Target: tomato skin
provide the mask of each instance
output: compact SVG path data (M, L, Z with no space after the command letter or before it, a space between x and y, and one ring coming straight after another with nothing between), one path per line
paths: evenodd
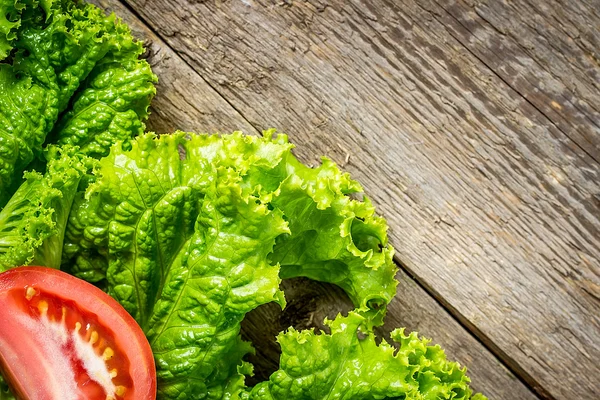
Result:
M102 384L102 374L93 375L99 364L105 378L109 370L115 374L109 376L109 384L114 386L112 379L121 383L113 396L114 400L150 400L156 398L156 375L153 355L148 341L137 323L117 301L93 285L61 271L43 267L19 267L0 274L0 370L18 398L36 400L64 400L68 397L78 400L106 400L107 396Z

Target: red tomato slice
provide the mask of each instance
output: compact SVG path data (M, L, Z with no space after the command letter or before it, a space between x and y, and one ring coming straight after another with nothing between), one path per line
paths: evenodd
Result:
M154 361L150 346L140 327L118 302L91 284L60 271L41 267L20 267L0 274L0 370L18 398L37 400L148 400L156 398L156 375Z

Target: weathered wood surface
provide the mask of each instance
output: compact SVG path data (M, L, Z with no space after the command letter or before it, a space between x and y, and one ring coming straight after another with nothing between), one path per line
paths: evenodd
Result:
M425 1L277 2L244 1L189 3L185 1L135 0L129 4L187 65L139 24L140 34L154 39L152 60L162 81L150 126L158 130L227 131L238 127L248 131L274 126L289 134L303 159L315 162L326 153L361 181L391 226L391 235L399 260L435 299L401 273L400 298L392 305L388 322L416 328L449 348L449 353L469 366L477 388L496 398L531 398L526 389L508 375L502 377L500 365L439 306L438 301L542 397L592 399L600 397L600 207L598 33L600 4L596 2L471 2ZM316 316L333 309L315 305Z
M600 70L597 65L600 60L600 2L564 1L550 1L528 0L513 2L481 1L464 1L437 0L438 6L423 6L445 25L452 36L528 102L534 106L559 129L593 159L600 163Z

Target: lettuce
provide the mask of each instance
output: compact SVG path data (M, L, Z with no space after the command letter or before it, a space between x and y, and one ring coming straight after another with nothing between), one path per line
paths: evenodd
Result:
M282 349L280 369L271 375L268 381L260 383L242 397L259 400L330 399L403 399L426 400L451 399L455 400L486 399L479 394L471 398L472 392L468 385L470 381L458 364L447 360L443 351L439 346L428 346L428 340L419 338L415 332L406 336L401 328L391 332L391 338L398 348L396 349L384 340L377 346L372 330L360 331L365 328L365 317L351 311L347 317L338 316L334 321L325 321L331 332L317 334L312 331L297 331L292 328L277 337Z
M67 218L80 183L84 187L93 177L88 174L93 164L87 157L98 158L107 155L111 146L118 141L127 149L131 138L143 131L149 103L155 92L154 83L156 79L146 61L137 59L143 50L141 44L133 39L127 27L94 6L72 1L24 1L20 2L0 2L0 15L13 20L6 42L11 48L11 53L0 65L0 271L20 265L35 263L57 268L61 265L63 236ZM31 169L20 179L25 167ZM44 149L43 142L53 143Z
M80 237L82 246L95 251L99 249L106 255L105 271L109 292L135 317L145 331L155 353L158 377L160 381L159 396L166 398L179 398L185 394L203 394L209 398L222 398L226 387L235 392L234 380L240 381L237 370L242 358L251 348L239 338L240 323L246 313L261 304L276 301L283 305L283 298L279 288L278 268L266 260L278 236L288 230L280 212L271 210L246 191L239 171L227 165L213 162L208 155L222 156L218 140L204 136L196 136L188 140L183 133L156 138L150 134L136 139L130 152L116 145L108 156L100 161L96 182L88 189L87 200L80 202L71 217L65 254L74 248L74 237ZM251 163L235 163L241 168L252 168ZM83 259L89 260L84 251Z
M365 316L379 321L395 290L395 267L391 259L392 249L387 243L385 221L374 216L372 204L351 199L349 195L360 190L360 186L327 160L314 169L302 165L293 155L286 136L269 131L261 138L236 133L222 136L176 134L158 137L150 134L136 138L130 151L115 146L108 157L102 159L96 172L96 181L76 203L70 216L65 243L66 268L77 276L96 281L106 280L107 289L137 320L145 331L155 352L159 382L159 395L164 398L214 398L243 393L243 372L249 372L242 358L251 348L239 338L240 324L246 313L262 304L274 301L284 306L283 294L278 289L280 276L305 276L339 284L346 290Z
M284 162L286 173L275 192L269 195L271 206L282 211L289 223L290 233L279 237L271 257L272 261L280 264L282 279L302 276L325 282L334 283L344 289L356 306L364 311L368 310L381 322L387 305L395 294L397 282L394 278L396 271L392 260L393 248L387 244L387 225L383 218L376 216L374 208L367 197L362 201L351 199L350 194L362 192L362 187L347 174L341 173L335 164L325 157L318 168L307 168L291 155L287 154Z
M337 284L346 290L356 306L364 310L373 308L383 311L394 295L397 283L394 278L396 269L392 260L393 250L387 242L387 225L383 219L374 215L374 208L367 198L362 201L352 199L349 195L362 191L361 186L326 158L318 168L310 168L300 163L291 152L292 146L284 135L274 136L274 131L266 131L261 139L236 133L222 136L195 135L188 139L181 133L157 139L156 147L172 155L154 156L160 151L154 148L144 152L138 149L154 140L151 134L137 139L137 155L114 148L109 159L103 161L99 174L108 182L110 177L120 176L112 161L126 157L136 158L151 157L146 167L139 172L166 181L157 191L165 196L177 185L169 175L158 177L154 169L162 163L181 164L177 151L183 150L186 154L185 165L192 164L198 177L207 173L205 163L234 171L239 175L241 189L245 197L252 197L274 209L282 212L289 230L278 237L269 260L281 266L281 275L286 278L302 276ZM111 224L116 215L114 209L107 213L108 205L135 195L122 183L120 187L98 184L92 191L95 195L91 201L79 198L71 218L65 252L75 262L70 265L74 274L85 279L96 281L106 278L107 257L112 245L109 241ZM136 186L141 179L145 184L150 178L145 176L129 183ZM138 209L151 208L154 204L147 202ZM151 164L154 157L158 163ZM132 218L131 223L138 222Z
M16 400L15 396L13 395L1 374L0 376L0 400Z
M21 24L21 15L26 7L34 8L39 5L47 15L49 13L52 2L52 0L44 0L40 1L32 0L0 0L0 60L2 60L8 56L13 47L13 43L17 37L17 31Z
M47 171L43 174L33 171L26 173L26 179L0 213L0 272L19 265L43 265L57 269L61 265L63 238L69 212L81 179L88 169L90 161L87 157L79 153L76 148L69 146L62 148L52 146L47 149Z
M68 143L83 146L100 156L106 155L111 137L124 141L144 131L142 121L147 115L147 108L153 95L155 78L146 62L137 60L143 50L141 44L133 39L127 26L117 21L115 15L107 16L94 6L74 1L39 1L0 0L0 91L0 207L4 206L21 182L19 177L33 159L41 156L43 145L49 135L50 142Z

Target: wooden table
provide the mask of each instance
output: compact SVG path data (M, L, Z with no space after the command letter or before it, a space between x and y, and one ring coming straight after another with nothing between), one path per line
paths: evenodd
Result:
M441 344L450 356L468 367L475 387L493 399L600 399L600 2L596 0L447 1L443 0L258 1L128 0L97 0L102 7L116 11L148 43L148 58L160 80L148 128L161 133L178 129L200 132L260 131L271 126L289 134L304 162L315 163L326 154L361 182L381 213L389 221L391 240L396 249L400 284L382 333L400 325L413 329ZM299 280L285 283L290 305L283 313L275 307L262 307L245 321L245 334L257 346L257 379L262 379L276 367L278 350L272 336L292 324L299 327L319 326L323 317L351 307L346 297L335 288Z

